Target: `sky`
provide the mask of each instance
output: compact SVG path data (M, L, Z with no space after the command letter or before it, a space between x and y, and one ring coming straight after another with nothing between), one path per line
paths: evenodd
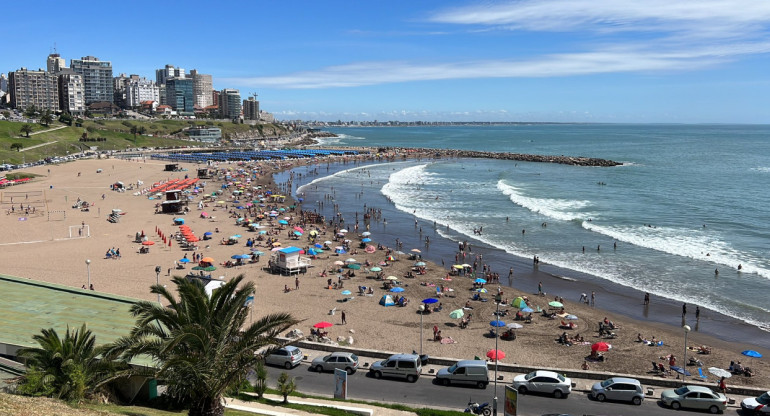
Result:
M55 50L68 61L89 55L112 62L114 74L127 73L154 79L156 70L168 64L213 75L215 89L238 88L244 98L256 92L262 108L282 120L506 121L640 123L768 123L770 119L768 66L770 55L770 0L640 0L401 1L186 1L182 3L69 1L63 8L60 2L41 0L33 6L44 13L33 12L26 1L4 4L4 38L0 48L0 73L22 68L44 68L47 55Z

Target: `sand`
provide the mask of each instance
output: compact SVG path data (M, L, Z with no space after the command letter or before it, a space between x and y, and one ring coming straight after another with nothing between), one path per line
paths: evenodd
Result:
M185 174L195 177L195 165L183 165L189 172L163 172L163 161L128 161L113 159L92 159L51 166L38 166L25 171L41 175L30 183L0 190L3 211L0 217L3 274L79 287L86 284L89 269L94 290L153 301L149 287L156 282L155 266L161 266L160 284L170 284L170 275L183 275L188 270L174 270L174 263L187 253L174 241L170 247L157 236L156 227L168 236L177 230L172 215L154 214L156 200L134 195L135 189L121 193L110 191L109 185L120 180L127 186L140 180L147 188L155 182L183 178ZM191 212L184 216L187 225L198 235L219 229L212 240L200 241L198 253L215 258L218 268L212 275L226 279L241 274L258 285L253 316L285 310L304 320L299 327L306 335L314 323L327 320L335 325L328 330L331 338L352 336L356 346L401 352L422 351L428 355L461 358L483 357L496 343L488 334L496 305L493 300L498 285L488 283L488 302L471 301L473 318L468 328L459 329L459 320L449 318L449 312L464 306L471 296L472 280L464 276L445 280L447 270L428 261L427 274L413 279L402 278L414 263L403 254L383 271L400 278L410 303L407 307L382 307L378 303L385 290L363 267L351 280L344 280L344 289L330 290L320 271L333 269L333 262L353 257L360 262L378 263L385 258L385 251L339 255L321 254L307 274L299 276L299 289L284 293L284 286L295 288L295 277L273 275L261 268L267 265L266 255L257 263L232 268L218 267L233 255L247 253L246 238L257 235L236 223L229 213L233 199L227 191L222 198L226 203L203 208L214 218L202 219L196 203L190 205ZM562 346L555 341L564 330L559 328L561 319L552 320L536 315L532 324L523 324L515 341L499 341L499 347L506 355L502 362L534 366L579 368L594 342L603 341L613 344L603 363L590 363L591 369L630 374L647 374L653 363L670 354L681 357L684 349L682 329L623 317L575 302L564 301L566 312L579 316L577 329L566 331L583 335L586 345ZM733 376L729 385L763 386L770 382L770 367L764 359L749 359L739 354L746 347L694 332L688 336L688 346L710 345L712 354L696 355L705 365L726 368L733 359L753 367L756 377ZM435 285L454 289L454 297L441 297L443 311L420 315L417 309L421 300L436 295ZM504 300L528 295L534 306L546 307L556 294L540 297L509 287L502 287ZM277 190L270 174L292 166L288 163L262 165L263 174L253 183ZM607 317L620 327L614 340L598 338L598 322ZM155 243L148 254L139 254L135 234L142 231ZM662 347L651 347L635 342L637 333L665 341ZM432 341L434 324L456 343L444 344ZM235 234L243 235L239 245L219 245L219 239ZM284 246L307 244L305 240L290 240L285 229L278 236ZM79 197L94 204L85 212L71 207ZM118 224L105 221L113 207L123 211ZM358 286L374 286L374 296L356 296ZM35 214L19 215L19 204L36 206ZM119 247L121 259L105 259L106 250ZM206 180L206 193L220 188L221 181ZM91 236L78 238L78 230L84 222ZM355 248L361 237L351 231L348 236ZM6 215L12 196L17 211ZM319 240L333 240L331 228ZM347 324L341 325L341 311L345 312ZM288 211L287 215L297 218L297 212ZM513 323L512 315L501 319ZM353 295L340 294L347 288ZM517 310L507 305L500 309ZM406 253L415 247L403 247Z

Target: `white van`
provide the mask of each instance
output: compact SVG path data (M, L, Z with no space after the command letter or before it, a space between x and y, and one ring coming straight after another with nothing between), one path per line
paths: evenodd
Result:
M373 363L369 372L377 379L384 377L396 377L405 378L410 382L416 382L420 375L422 370L420 357L416 354L395 354L387 359Z
M475 385L479 388L485 388L489 383L489 374L486 360L461 360L449 368L441 369L437 372L436 377L437 382L447 386L453 383L460 384L471 384Z

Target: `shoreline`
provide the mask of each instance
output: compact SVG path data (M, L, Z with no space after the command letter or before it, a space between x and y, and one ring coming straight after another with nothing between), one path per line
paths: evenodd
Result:
M148 255L135 253L138 246L130 243L137 231L142 230L156 240L152 228L159 227L166 233L173 232L172 216L152 214L153 201L126 193L108 193L105 200L99 199L113 181L122 180L128 183L140 179L149 185L158 180L181 177L183 173L163 172L163 161L95 160L91 159L50 167L52 173L45 175L47 166L34 167L28 171L43 175L34 181L34 186L14 187L13 192L42 188L49 211L66 210L66 221L47 221L41 215L22 222L12 215L1 216L0 223L7 231L0 239L6 260L3 273L79 287L85 277L83 258L95 259L89 269L97 290L140 299L153 300L148 287L156 282L154 266L161 265L166 283L169 274L180 274L171 265L185 253L179 247L156 244ZM455 277L452 281L441 281L447 271L436 262L428 262L428 275L404 280L407 296L414 302L405 308L379 306L378 301L383 292L378 282L362 271L344 286L354 292L357 285L375 286L376 297L357 297L351 302L344 302L340 292L326 289L326 279L317 275L322 270L329 270L335 261L347 258L325 254L315 260L307 275L300 275L301 289L284 293L284 286L293 286L295 279L267 273L262 268L268 260L231 269L220 267L215 274L227 277L243 273L258 285L255 315L285 310L307 321L298 327L306 334L313 322L329 320L335 324L331 331L333 338L353 336L356 346L407 352L416 349L421 319L415 308L420 300L435 294L435 285L445 284L455 289L455 297L442 297L446 311L461 307L470 295L468 278ZM597 342L596 323L606 316L622 326L608 362L592 364L596 369L631 374L644 374L653 360L670 353L680 355L684 348L680 331L676 327L624 317L606 309L591 308L574 301L567 291L549 282L548 294L561 294L568 311L579 316L579 331L588 341ZM483 354L495 340L486 338L495 302L474 303L472 323L468 329L461 329L443 312L424 315L424 351L431 355L465 358ZM580 346L565 347L553 341L562 331L557 322L536 316L535 323L520 329L518 339L512 343L504 341L500 348L509 353L508 362L566 368L579 368L588 348ZM247 250L242 244L231 246L216 245L220 237L246 231L227 213L233 197L222 195L226 207L211 206L205 209L215 218L202 219L194 204L185 220L199 234L217 227L223 230L215 239L201 245L200 253L224 262L231 254ZM280 176L289 176L290 168L318 169L334 163L350 167L377 160L371 155L354 157L255 163L259 171L253 183L267 189L287 189ZM689 345L709 344L715 349L712 355L703 357L706 366L725 367L731 360L742 359L739 342L731 343L694 331ZM513 288L502 286L507 298L527 294L540 306L546 307L548 298L534 298L526 281L545 279L546 264L528 278L526 263L521 259ZM770 379L770 367L762 360L756 360L757 377L732 379L732 384L761 385ZM91 238L54 240L72 224L80 225L82 220L90 226ZM637 331L666 340L665 348L649 348L633 342ZM401 277L413 264L402 258L386 267L386 273ZM430 331L435 324L457 343L448 345L431 342ZM70 207L76 196L97 203L90 212L81 212ZM122 208L126 214L118 224L107 223L104 218L111 208ZM109 246L121 247L124 255L120 260L99 259ZM372 254L361 253L353 254L358 261L381 262L385 252L379 250ZM285 245L305 246L307 242L288 239L284 230L275 236ZM347 311L349 324L341 326L339 315L329 316L328 312L334 308ZM386 233L373 232L373 241L392 247ZM423 256L430 258L442 245L438 239ZM238 163L221 163L220 169L239 169ZM220 181L208 180L207 191L219 188ZM408 157L431 157L431 153L412 152ZM36 261L37 253L46 253L47 262ZM194 175L195 164L181 164ZM415 242L413 246L404 245L404 252L423 245ZM269 230L278 230L278 225L265 222ZM598 307L606 307L604 298L598 297ZM357 243L359 239L351 229L350 238ZM305 209L312 210L311 201L304 201ZM400 159L394 154L383 161ZM324 238L332 239L330 228ZM284 205L293 204L288 197ZM257 235L244 233L244 238ZM94 173L99 167L104 173ZM388 226L395 231L395 223Z

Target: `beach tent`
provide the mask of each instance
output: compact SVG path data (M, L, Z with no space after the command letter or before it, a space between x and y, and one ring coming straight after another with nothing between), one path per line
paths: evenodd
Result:
M218 289L226 283L224 281L216 280L212 280L206 284L204 288L206 293L209 298L213 295L213 291L217 289Z
M383 306L394 306L395 304L391 295L387 294L383 295L379 303Z

